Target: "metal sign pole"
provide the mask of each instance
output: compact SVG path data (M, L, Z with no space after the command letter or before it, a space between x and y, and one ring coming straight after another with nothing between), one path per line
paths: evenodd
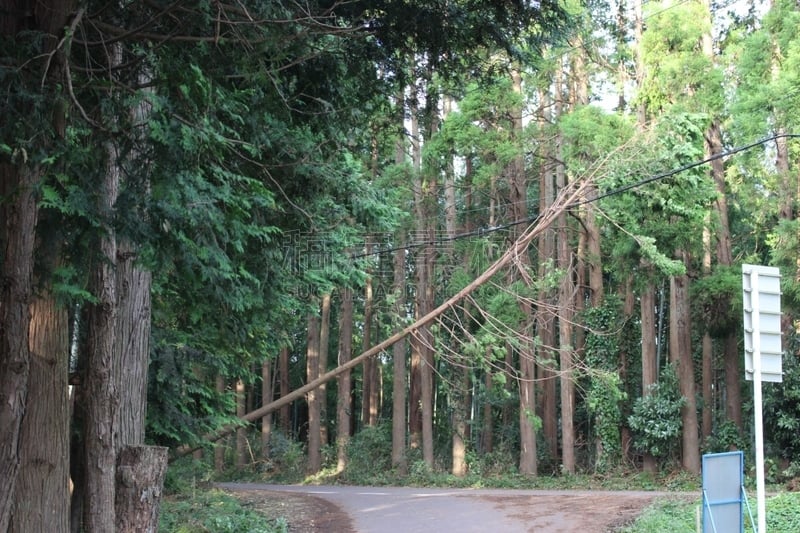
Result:
M753 357L754 416L755 420L755 441L756 463L758 533L766 533L766 513L764 464L762 403L762 374L760 334L754 334L752 339ZM755 326L760 323L759 298L759 274L756 270L750 274L751 286L752 321Z

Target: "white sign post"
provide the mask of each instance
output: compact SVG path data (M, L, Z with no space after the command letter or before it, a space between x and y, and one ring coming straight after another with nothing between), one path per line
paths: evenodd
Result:
M780 274L778 268L744 264L742 268L745 348L745 378L753 381L754 399L757 498L758 529L756 533L766 533L766 518L762 405L761 381L782 382L782 366L780 292Z

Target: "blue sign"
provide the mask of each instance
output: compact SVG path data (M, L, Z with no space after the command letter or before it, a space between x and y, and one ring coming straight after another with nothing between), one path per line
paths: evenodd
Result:
M742 533L744 529L743 503L747 503L744 487L744 466L743 451L709 454L702 455L702 479L703 533Z

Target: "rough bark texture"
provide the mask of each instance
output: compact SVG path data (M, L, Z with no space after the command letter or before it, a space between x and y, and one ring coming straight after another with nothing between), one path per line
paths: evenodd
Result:
M117 242L111 223L113 208L119 192L120 170L117 148L109 141L106 147L107 155L107 167L98 197L98 210L104 220L103 233L99 238L98 253L94 260L90 277L90 288L97 301L89 306L88 319L88 366L86 376L86 431L85 436L86 460L86 503L84 509L84 526L88 533L105 533L113 530L115 521L114 516L116 447L115 442L114 427L118 398L114 385L114 350L116 345L117 293L116 265L117 257Z
M28 403L21 428L20 468L9 532L66 532L69 527L69 463L65 459L69 454L69 431L68 362L69 355L68 318L66 310L58 305L52 295L44 295L35 298L31 305L30 337L31 370L28 382Z
M320 421L319 390L313 389L307 393L308 417L308 474L315 474L321 469ZM319 340L320 324L319 317L310 314L308 321L306 362L307 366L307 379L310 383L319 377Z
M521 341L518 356L519 360L520 454L520 472L529 475L537 475L536 432L534 418L536 414L534 349L533 342L534 333L533 329L534 317L533 307L529 299L523 298L519 302L523 323L519 325ZM528 219L527 197L528 184L524 166L524 159L521 151L523 135L522 107L516 107L512 112L512 130L520 151L509 165L509 200L511 204L512 223ZM518 258L518 264L510 271L510 283L520 279L527 285L530 285L529 271L531 264L529 255L525 253ZM511 74L513 91L518 95L522 95L522 80L520 70L513 67ZM514 240L522 235L522 226L514 225Z
M699 449L698 424L693 359L691 343L690 313L688 289L689 281L688 275L672 276L670 282L670 359L676 365L680 383L680 391L686 402L681 410L683 426L682 433L682 465L685 470L694 474L699 474L701 469Z
M119 404L115 426L117 447L140 444L144 442L147 399L147 372L149 361L149 349L151 314L151 273L135 266L136 252L128 240L119 243L117 257L117 307L118 305L114 374L115 387L119 395Z
M154 533L158 531L158 521L163 484L168 461L168 448L151 446L126 446L119 451L116 467L116 533Z
M218 442L214 449L214 459L215 471L220 474L225 468L225 452L226 446L224 442ZM225 378L221 375L217 375L215 379L215 392L220 395L225 394L226 386Z
M556 359L553 348L556 344L556 327L555 316L552 310L555 304L551 290L547 287L542 287L537 298L541 304L537 310L536 317L537 325L536 330L540 343L537 352L538 377L540 381L542 430L549 455L554 462L558 458L558 436L557 403L555 364ZM555 229L548 228L539 236L538 249L539 278L547 277L548 271L556 262ZM540 194L539 211L543 212L552 206L555 196L555 171L549 159L554 154L544 153L545 162L540 171ZM549 110L552 100L547 91L542 96L544 111L543 117L545 125L551 121L551 111ZM542 149L547 152L549 149L545 142Z
M640 297L641 339L642 345L641 356L643 397L650 394L650 386L657 382L658 376L656 345L656 307L655 286L651 282L646 284L641 293ZM657 467L656 459L651 454L645 454L643 461L643 470L655 474Z
M0 532L8 529L19 467L20 434L28 393L28 376L30 367L29 344L29 323L35 228L38 214L34 188L39 179L39 173L37 169L0 164L0 198L9 198L0 204L2 230L3 260L0 264L0 385L0 477L3 481L0 485Z
M288 396L291 392L289 374L289 347L282 347L279 356L279 365L280 397ZM286 437L290 436L291 431L290 405L287 404L279 410L279 421L280 427Z
M373 396L372 392L375 385L374 374L376 363L374 359L367 359L364 363L362 373L362 412L361 417L362 423L366 426L375 425L372 414L373 408L372 402ZM364 311L362 341L362 348L364 352L372 346L373 300L373 295L372 274L368 270L365 282L364 293ZM365 246L365 253L368 257L372 254L373 244L368 236Z
M330 330L331 296L329 293L322 296L320 323L319 367L318 375L324 374L328 368L328 361ZM327 421L327 389L325 383L319 387L320 419L320 441L322 446L326 446L329 440L328 436Z
M238 469L243 469L248 463L248 453L247 428L243 426L236 429L236 451L235 464ZM235 381L235 395L236 417L242 417L247 412L246 407L246 388L243 380L240 378Z
M560 215L556 223L557 239L557 265L562 274L558 290L558 330L559 334L558 345L560 374L559 375L561 410L561 443L562 447L561 464L566 472L575 473L575 430L573 420L575 404L575 387L572 374L574 342L573 337L574 289L572 255L566 213ZM556 186L559 191L567 187L566 170L564 166L561 147L562 140L559 133L556 139L556 158L559 162L556 167ZM561 61L556 74L556 100L555 111L557 120L563 114L561 100L564 73Z
M392 464L402 476L407 473L406 447L406 383L407 379L406 372L406 343L404 338L392 346L393 368L393 398L392 421ZM394 306L394 312L397 317L405 316L405 271L406 263L403 239L401 238L394 256L393 288L395 297Z
M345 371L338 378L337 419L337 472L343 472L347 465L347 446L350 441L352 405L352 390L351 371ZM342 292L342 298L340 314L339 331L338 365L348 363L352 356L353 316L353 293L351 289L344 288Z
M261 420L261 451L262 459L266 461L270 459L271 455L271 443L273 420L273 413L266 413ZM262 401L262 406L270 403L273 399L272 365L274 360L269 359L262 362L262 387L261 391Z

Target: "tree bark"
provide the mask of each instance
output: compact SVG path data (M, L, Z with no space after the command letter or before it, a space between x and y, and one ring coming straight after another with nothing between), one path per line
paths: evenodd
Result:
M273 424L273 413L266 413L261 420L261 456L264 461L268 461L271 457L271 444ZM262 401L262 406L268 404L273 401L273 388L272 375L273 359L266 359L262 364L262 387L261 391Z
M520 443L520 473L527 475L534 475L538 474L536 431L535 365L534 334L534 313L532 304L528 298L522 298L519 303L523 322L520 326L519 373ZM523 135L522 106L522 77L519 69L515 67L511 69L512 89L520 98L520 105L512 109L512 123L513 133L519 152L511 162L509 170L510 181L509 185L513 222L517 222L528 218L528 209L527 205L528 187L522 152ZM527 252L519 255L517 269L512 271L512 279L521 279L529 286L528 270L532 264ZM515 224L513 236L516 241L522 234L522 227Z
M116 483L117 487L116 506L116 529L116 533L156 533L158 529L158 522L162 489L168 461L168 447L136 446L126 446L121 449L116 463Z
M117 320L117 280L116 276L117 248L116 236L112 225L113 209L118 195L121 176L120 162L117 148L111 140L106 143L107 158L106 167L98 199L98 209L103 221L98 246L99 254L95 257L90 278L90 289L98 302L89 305L88 322L88 365L86 377L86 432L85 437L86 459L86 482L85 527L88 533L105 533L115 528L115 477L116 451L114 423L118 406L118 396L114 384L114 350L116 346ZM115 65L121 61L121 47L112 45Z
M351 371L347 370L338 376L337 423L337 472L342 473L347 465L347 448L349 443L351 431L352 395ZM348 363L352 356L353 318L353 290L345 287L342 291L341 311L339 326L338 366Z
M218 473L222 473L225 468L225 455L226 447L224 442L218 442L214 449L214 459L215 471ZM225 378L221 375L218 374L215 379L215 390L217 394L221 396L225 393L226 387Z
M696 404L694 370L691 340L689 297L688 293L689 285L688 275L684 274L677 276L672 276L670 280L670 342L669 346L670 358L677 367L680 383L681 395L685 398L685 403L681 411L683 425L682 440L682 465L684 469L693 474L699 474L701 469L699 451L698 422Z
M279 363L280 397L286 397L291 393L289 374L289 349L287 345L281 348L279 355ZM285 404L279 411L279 423L284 435L288 437L291 433L291 427L290 404Z
M650 387L658 381L658 371L656 347L656 301L654 284L650 280L642 290L640 297L641 337L642 349L641 353L642 375L642 396L648 396L651 392ZM645 472L655 473L657 468L655 457L646 452L643 459L643 468Z
M0 198L10 199L0 202L2 231L3 260L0 264L0 272L3 282L0 286L0 479L4 480L0 486L0 533L8 529L20 465L20 433L28 397L28 379L30 367L29 334L31 290L33 271L34 238L38 215L38 208L35 198L35 189L40 177L40 169L0 163Z
M316 474L321 468L320 416L319 397L319 389L312 389L306 394L308 409L308 474ZM320 324L319 317L313 314L308 316L307 349L306 363L307 367L307 382L314 382L319 376L319 346Z
M69 528L69 463L65 460L69 455L69 429L68 364L69 358L68 315L51 294L43 294L34 298L31 307L31 316L29 332L31 361L31 370L28 382L28 402L21 429L20 469L9 531L22 533L38 531L66 532Z
M362 370L362 411L361 418L363 425L368 426L374 425L375 421L372 414L373 408L372 403L373 397L372 390L375 385L374 372L376 363L373 358L365 360ZM373 301L373 296L372 273L368 270L365 282L364 293L364 312L362 346L362 351L368 350L372 345ZM368 256L372 255L373 243L368 235L365 245L365 255Z
M329 350L330 328L331 294L327 293L322 295L320 325L319 364L318 375L324 374L328 368L328 356ZM327 389L324 383L319 389L320 436L320 441L323 446L328 445L327 412Z
M118 245L117 280L117 296L118 308L115 349L116 359L114 366L114 387L119 393L119 404L115 426L117 447L144 444L147 399L147 373L150 353L149 348L151 317L151 288L152 276L150 272L141 269L135 265L137 254L129 240L122 240Z
M541 304L536 312L537 334L540 342L537 351L538 378L540 379L542 429L547 450L552 460L556 462L558 455L558 429L556 393L555 354L553 350L556 344L556 327L555 316L551 310L554 306L552 290L544 285L539 292L538 299ZM554 156L545 142L542 148L545 152L545 158L540 171L540 196L539 208L542 213L551 207L554 201L556 192L554 167L551 160ZM556 263L555 229L548 228L539 237L538 249L539 279L546 278L549 269ZM548 91L544 91L541 96L544 108L543 127L549 124L552 118L549 109L552 100Z
M240 426L236 432L236 443L235 452L236 450L235 464L237 469L242 469L248 464L248 459L247 426ZM242 417L246 412L246 389L245 384L242 378L238 378L235 383L235 395L236 417Z
M393 365L393 400L392 423L392 465L402 477L407 474L406 446L406 342L403 338L392 346ZM394 256L393 288L395 300L393 306L394 315L399 320L406 315L405 287L406 283L406 260L404 246L404 240L401 235Z

